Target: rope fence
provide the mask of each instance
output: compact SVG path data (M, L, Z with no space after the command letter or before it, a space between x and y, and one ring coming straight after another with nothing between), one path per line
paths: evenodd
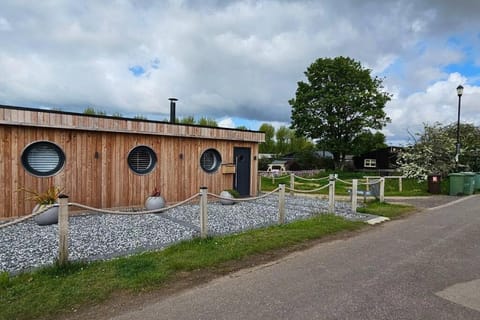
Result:
M328 188L329 184L327 184L323 186L318 188L309 190L305 190L293 189L289 187L285 187L290 191L292 191L296 193L312 193L320 191L324 189Z
M343 183L348 185L352 185L353 183L353 181L351 182L346 181L339 178L336 179L336 180Z
M242 202L259 200L269 196L275 193L279 192L279 206L278 223L281 224L285 223L285 185L283 184L272 191L257 197L243 198L227 198L208 192L207 187L201 187L199 192L182 201L170 206L153 210L146 210L131 212L96 208L78 203L68 201L68 196L63 194L59 196L58 203L44 208L24 217L0 225L0 229L8 227L22 222L41 214L54 207L58 207L58 235L59 239L58 254L58 262L61 264L67 264L69 253L68 251L69 207L74 207L90 211L104 214L121 215L134 215L157 214L162 213L166 211L183 205L199 197L200 199L199 203L200 237L205 239L208 235L208 196L222 200L232 200L235 202Z
M87 210L105 214L126 215L134 215L151 214L155 214L162 213L170 209L176 208L189 202L200 196L200 192L187 199L167 207L152 210L134 211L136 212L121 211L102 209L92 207L73 202L68 205L72 206Z
M337 181L349 186L347 190L350 195L351 206L353 211L356 211L357 205L357 196L363 196L364 204L368 196L374 196L382 202L384 202L385 177L364 177L365 183L353 178L351 182L343 179L338 178L338 174L332 174L327 177L318 178L316 179L308 178L303 178L291 173L290 176L290 186L286 187L292 196L296 193L313 193L318 192L329 187L329 193L328 195L330 212L333 212L335 199L335 182ZM300 180L312 182L313 181L321 181L326 179L330 180L328 184L317 188L306 190L301 190L295 187L296 180ZM359 186L366 186L361 191ZM287 177L286 175L280 177L283 179ZM403 177L394 177L398 179Z
M58 207L60 205L56 204L54 204L47 206L40 210L36 211L31 214L14 220L6 223L0 224L0 229L13 225L20 223L29 219L33 218L38 215L45 212L54 207Z
M63 194L59 196L58 203L44 208L31 214L4 224L0 224L0 229L11 226L32 218L48 210L53 207L58 207L59 248L58 257L59 264L64 264L68 262L68 239L69 207L75 207L86 210L105 214L128 215L158 214L183 205L200 197L199 205L200 237L205 239L208 235L208 197L236 202L247 202L262 199L278 192L279 193L278 206L278 224L285 224L285 193L287 188L292 195L295 193L310 193L319 191L328 188L328 212L334 214L335 212L335 183L338 181L352 186L350 195L351 201L352 211L356 212L357 207L358 183L358 179L353 179L351 183L347 181L340 179L335 175L327 176L328 184L311 190L298 190L294 188L295 178L293 174L290 176L290 187L286 187L285 184L281 184L275 189L269 192L256 197L242 198L227 198L213 193L209 193L207 187L201 187L199 192L182 201L167 207L153 210L145 210L132 212L101 209L73 202L68 202L68 196ZM377 180L363 184L371 186L375 184L379 184L379 198L382 203L384 200L384 178L381 177ZM321 178L316 180L323 180L326 178Z
M328 176L319 178L306 178L296 175L294 175L295 178L299 180L308 181L319 181L328 180L329 177Z
M224 200L236 202L244 202L253 201L265 198L279 191L280 190L280 186L272 191L269 192L263 195L255 197L243 198L229 198L223 197L219 195L212 193L207 193L209 194L207 195L220 200Z
M272 184L275 184L275 180L280 181L278 180L283 180L284 178L288 178L289 176L290 175L286 175L278 176L272 175L271 177L265 176L263 176L263 177L267 179L271 179L272 180ZM259 176L259 179L260 181L262 176Z

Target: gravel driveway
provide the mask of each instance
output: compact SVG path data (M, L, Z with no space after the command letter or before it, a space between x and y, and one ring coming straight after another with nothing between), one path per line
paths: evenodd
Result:
M151 249L158 249L177 242L199 236L199 206L195 204L187 204L167 211L161 214L135 215L111 215L94 213L69 217L69 259L90 261L111 258ZM32 219L15 225L0 229L0 271L15 273L54 263L58 251L58 225L38 226ZM208 203L208 234L227 234L274 224L278 222L278 195L274 195L259 200L238 203L232 206L224 206L216 202ZM286 222L306 218L319 213L328 212L328 201L310 197L286 196ZM354 220L365 218L364 214L352 213L349 202L336 202L336 214Z

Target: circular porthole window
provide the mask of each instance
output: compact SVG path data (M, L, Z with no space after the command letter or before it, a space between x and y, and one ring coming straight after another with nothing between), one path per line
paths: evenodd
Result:
M205 151L204 151L200 159L200 165L203 170L209 173L211 173L217 171L221 164L222 159L220 154L217 150L213 149L209 149Z
M29 173L36 176L45 177L52 176L58 173L63 167L65 163L65 155L62 149L55 144L47 141L38 141L40 142L35 142L27 146L22 153L21 160L24 167Z
M138 174L146 174L152 171L156 165L157 159L156 155L152 149L146 146L138 146L131 150L128 156L128 164L131 170Z

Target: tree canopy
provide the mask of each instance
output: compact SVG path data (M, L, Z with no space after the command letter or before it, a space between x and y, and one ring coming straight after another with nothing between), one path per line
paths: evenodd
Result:
M196 121L194 116L186 116L180 119L176 118L176 122L182 124L189 124L193 125L198 124L198 125L214 127L218 127L218 122L217 124L216 120L205 117L204 116L200 118ZM167 121L169 120L164 120Z
M456 170L457 166L455 159L456 147L455 149L456 137L456 124L444 126L438 123L432 125L424 124L423 132L412 136L414 143L403 151L398 160L399 165L402 170L404 175L421 180L426 179L427 175L432 173L445 175ZM461 152L459 160L459 170L472 170L476 171L480 170L480 128L470 124L460 124L460 130Z
M198 124L203 126L218 127L218 124L216 120L215 119L211 119L206 117L202 117L198 120Z
M259 147L261 153L269 153L273 154L282 155L293 152L300 152L306 150L311 150L314 148L314 144L306 138L301 136L296 135L295 131L285 126L281 126L276 131L272 124L264 123L260 126L259 130L265 132L265 142L261 143Z
M259 130L265 133L265 142L261 143L260 142L259 149L260 153L274 153L275 151L275 139L274 141L275 133L275 129L272 124L264 123L260 126Z
M352 143L352 147L351 154L356 156L364 154L369 152L387 147L385 135L380 132L371 133L373 132L367 130L366 131L359 133L354 139Z
M105 111L95 109L92 107L88 107L84 109L83 113L89 115L100 115L105 116L107 115Z
M385 104L390 100L390 94L383 91L382 79L371 76L371 70L363 68L359 62L347 57L338 57L334 58L320 58L310 65L305 73L307 81L299 81L295 98L288 101L292 107L292 127L299 134L314 139L319 139L322 146L333 153L336 166L342 169L346 154L353 153L353 143L356 137L365 133L365 130L372 129L377 130L383 128L389 120L384 111Z

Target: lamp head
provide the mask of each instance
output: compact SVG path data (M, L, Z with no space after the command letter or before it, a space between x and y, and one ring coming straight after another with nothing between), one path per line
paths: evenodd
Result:
M457 94L459 97L462 96L464 87L461 85L460 85L455 89L457 90Z

